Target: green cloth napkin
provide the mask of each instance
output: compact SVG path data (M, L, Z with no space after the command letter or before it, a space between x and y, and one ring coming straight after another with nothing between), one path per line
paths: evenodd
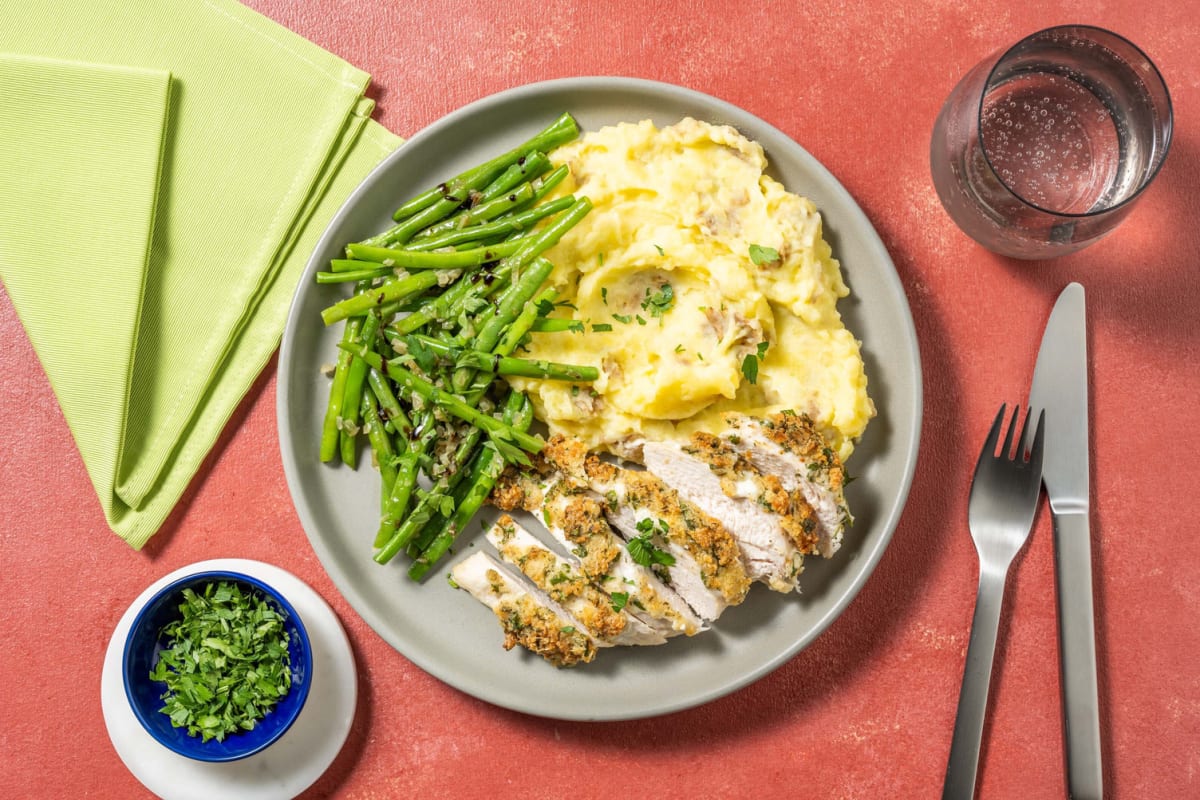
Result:
M143 0L137 3L64 0L0 1L5 20L0 34L0 123L0 275L49 378L113 531L138 549L157 531L188 485L229 418L278 345L292 293L316 241L346 196L401 140L369 119L374 103L363 97L368 75L232 0Z

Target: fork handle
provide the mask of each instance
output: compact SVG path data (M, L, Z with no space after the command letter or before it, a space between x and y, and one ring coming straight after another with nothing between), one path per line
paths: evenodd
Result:
M978 590L953 736L943 790L943 800L970 800L974 795L980 750L1005 582L1008 568L1007 564L1000 568L981 567Z

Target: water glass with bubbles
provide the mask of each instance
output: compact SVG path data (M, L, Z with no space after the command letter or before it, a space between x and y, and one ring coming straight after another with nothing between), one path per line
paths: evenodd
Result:
M1159 171L1169 148L1173 125L1170 95L1156 67L1138 47L1116 34L1093 26L1073 25L1044 29L989 57L964 76L945 103L935 124L931 146L931 169L934 185L947 212L967 234L991 251L1027 260L1050 258L1080 250L1116 227Z

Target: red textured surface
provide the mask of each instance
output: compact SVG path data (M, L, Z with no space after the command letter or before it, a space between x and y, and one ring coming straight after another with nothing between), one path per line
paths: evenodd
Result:
M1200 544L1198 533L1200 353L1199 184L1200 23L1190 3L897 3L829 0L740 6L714 1L647 3L435 2L252 0L258 10L372 73L380 122L406 136L469 101L528 81L585 74L630 75L681 84L732 101L789 133L839 177L874 222L896 263L916 320L925 369L925 428L909 507L879 568L847 612L811 647L754 686L702 707L655 720L605 724L560 723L504 711L457 693L416 668L373 633L335 590L301 530L279 465L273 366L259 379L163 532L138 554L109 533L67 428L6 294L0 303L0 640L0 794L9 797L139 798L147 793L120 762L105 734L97 684L106 641L127 604L149 583L181 565L212 557L249 557L273 562L301 576L330 601L348 629L361 670L357 724L342 754L305 797L725 797L902 798L938 796L950 739L975 587L977 565L964 520L974 454L999 401L1024 399L1042 326L1057 291L1071 279L1086 284L1091 315L1095 567L1106 778L1109 797L1200 797ZM942 212L927 175L928 135L941 101L961 74L989 51L1046 25L1070 22L1100 24L1132 38L1158 62L1172 91L1177 115L1174 148L1158 181L1116 235L1057 263L1027 264L991 256L965 239ZM1044 511L1010 578L981 771L980 798L1064 797L1050 520Z

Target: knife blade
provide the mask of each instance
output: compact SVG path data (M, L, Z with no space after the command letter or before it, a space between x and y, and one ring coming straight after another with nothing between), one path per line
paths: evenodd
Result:
M1085 290L1079 283L1071 283L1062 291L1047 322L1034 373L1029 402L1030 415L1045 411L1045 441L1043 476L1053 519L1068 796L1076 800L1101 800L1103 786L1096 661L1090 529L1090 473Z

